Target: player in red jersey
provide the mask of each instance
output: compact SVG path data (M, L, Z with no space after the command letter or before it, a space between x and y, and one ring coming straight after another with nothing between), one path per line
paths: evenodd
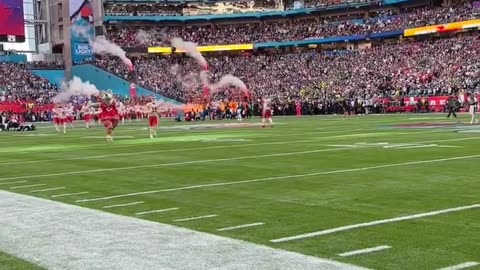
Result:
M62 106L63 105L58 104L53 108L52 113L53 111L53 120L56 131L59 132L61 131L60 128L63 128L63 133L66 133L66 127L64 110Z
M106 134L105 139L106 137L107 142L113 142L113 132L119 122L120 117L119 116L118 107L117 103L114 98L111 90L108 90L107 93L103 94L102 99L100 103L96 104L100 109L99 118L102 123L106 129Z
M262 101L262 126L264 129L265 125L265 121L268 119L269 122L271 127L273 127L272 115L271 100L269 99L263 98Z

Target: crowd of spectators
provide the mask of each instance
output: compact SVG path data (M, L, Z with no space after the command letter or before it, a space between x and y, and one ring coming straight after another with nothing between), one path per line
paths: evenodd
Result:
M334 18L311 18L303 20L294 20L266 21L262 23L224 24L196 25L173 25L169 26L151 25L142 27L125 25L118 26L110 25L107 29L107 37L123 47L160 46L170 46L170 38L175 37L180 37L186 40L194 42L200 45L232 44L257 42L288 41L339 36L358 35L404 29L471 19L478 15L469 1L458 1L455 6L445 7L405 9L398 14L396 10L372 14L370 19L359 19L343 21L338 21ZM148 35L142 34L143 38L139 39L138 34L141 30Z
M51 83L47 80L35 75L30 71L29 71L24 64L12 63L0 63L0 102L16 102L25 101L29 102L31 101L40 104L50 103L53 96L57 94L58 90L57 86Z
M480 39L477 33L473 35L414 42L406 41L388 45L375 46L369 49L353 51L288 53L262 54L245 54L214 56L207 57L213 81L217 81L222 75L231 74L243 80L254 96L268 96L284 103L295 98L310 99L333 99L338 96L366 99L397 96L427 96L455 94L459 91L474 91L480 89ZM202 84L199 78L200 67L188 57L179 55L140 58L135 61L137 76L139 85L157 92L165 96L186 102L194 102L202 97ZM127 79L128 70L117 61L103 59L96 60L98 66ZM232 89L227 89L226 96L234 96Z

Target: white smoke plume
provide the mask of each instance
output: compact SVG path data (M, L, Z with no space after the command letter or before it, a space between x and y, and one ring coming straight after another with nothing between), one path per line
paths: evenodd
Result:
M135 37L135 40L141 44L146 46L151 39L151 37L149 33L142 29L140 29L137 33Z
M159 108L163 110L175 110L179 111L180 110L184 110L184 105L178 105L170 102L162 101L164 100L160 100L155 102L155 107Z
M199 77L201 81L204 86L208 86L209 88L210 84L210 76L211 74L206 70L204 70L200 72Z
M99 36L89 42L92 47L93 53L95 54L104 55L108 54L113 55L118 57L128 66L129 70L133 70L133 65L130 59L126 57L126 53L121 47L114 43L108 40L103 36Z
M171 41L172 46L176 48L183 51L188 55L193 58L197 61L199 65L201 65L204 70L208 69L208 65L206 60L205 59L199 51L196 44L192 42L187 42L180 38L173 38Z
M244 82L240 79L239 78L229 74L222 77L220 79L217 83L214 84L209 86L212 91L214 92L218 91L223 88L229 86L233 86L243 91L248 91L248 90Z
M79 25L73 25L72 28L72 32L73 34L87 39L91 47L94 54L103 55L108 55L108 54L119 57L127 66L131 72L133 69L133 65L130 59L126 57L126 53L121 47L114 43L108 40L103 36L98 36L92 39L92 37L88 34L92 30L90 25L83 26Z
M75 77L70 81L62 83L61 88L61 92L54 97L53 100L54 103L67 103L72 96L81 96L88 97L93 95L97 95L101 92L96 88L96 86L92 84L88 81L84 82L78 77Z

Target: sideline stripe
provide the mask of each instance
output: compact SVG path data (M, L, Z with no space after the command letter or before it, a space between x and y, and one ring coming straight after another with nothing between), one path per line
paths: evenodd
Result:
M139 202L135 202L123 204L119 204L113 205L103 206L102 208L106 209L119 207L128 206L142 204L145 202L143 201L137 201Z
M158 213L177 210L180 208L168 208L166 209L162 209L149 211L134 213L137 215L144 215L154 213Z
M298 155L326 152L342 151L345 150L353 148L335 148L333 149L322 149L305 151L295 152L286 152L282 153L261 155L243 156L231 158L208 159L206 160L195 160L183 162L165 163L122 167L106 168L90 170L76 171L72 171L68 172L47 174L33 175L17 176L4 178L0 178L0 182L1 181L20 179L26 179L48 177L56 176L73 175L103 172L125 170L148 168L162 167L167 166L173 166L195 164L211 163L213 162L230 161L270 157L276 157Z
M193 217L180 219L172 220L175 222L181 222L186 221L197 220L207 218L216 217L219 215L214 214L212 215L208 215Z
M456 265L443 268L437 269L440 270L459 270L469 268L480 265L480 263L476 262L467 262L465 263L464 263Z
M475 204L471 205L445 209L434 211L405 216L368 222L339 227L325 230L319 231L293 236L281 238L270 240L270 242L277 243L290 241L308 238L319 236L326 235L339 232L351 230L359 228L369 227L384 224L398 222L408 220L416 219L433 216L455 212L457 212L476 208L480 208L480 204Z
M19 186L12 187L9 189L19 189L33 187L44 186L47 184L31 184L33 185L29 185Z
M245 224L236 226L221 228L217 229L217 231L226 231L238 229L251 227L264 225L266 223L260 222L256 222L258 223Z
M369 248L357 250L352 251L339 254L338 255L342 257L346 257L351 256L363 254L375 252L391 248L391 246L385 245L384 246L380 246Z
M0 185L6 185L10 184L25 183L29 181L16 181L14 182L6 182L0 183Z
M76 193L72 193L60 194L49 196L52 198L63 197L67 196L80 195L88 194L90 192L80 192Z
M272 177L251 179L238 181L215 183L189 186L165 189L147 191L103 197L94 198L78 200L75 202L86 202L107 200L119 198L150 194L186 190L197 189L209 187L224 186L267 181L287 179L291 179L315 176L354 172L361 171L366 171L378 169L397 167L422 164L435 163L455 160L459 160L479 158L480 155L472 155L470 156L465 156L446 158L429 160L405 162L403 163L397 163L381 165L366 167L328 171L324 171L306 174L289 175Z
M52 188L37 190L30 191L29 193L36 193L40 192L53 191L57 190L66 189L66 187L55 187L57 188Z

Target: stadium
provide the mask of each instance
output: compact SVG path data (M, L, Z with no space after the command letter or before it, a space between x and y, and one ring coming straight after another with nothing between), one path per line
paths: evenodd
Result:
M233 1L213 0L0 0L0 270L181 269L315 270L358 269L445 270L480 269L480 184L477 170L480 163L480 128L478 117L480 90L480 0L285 0Z

